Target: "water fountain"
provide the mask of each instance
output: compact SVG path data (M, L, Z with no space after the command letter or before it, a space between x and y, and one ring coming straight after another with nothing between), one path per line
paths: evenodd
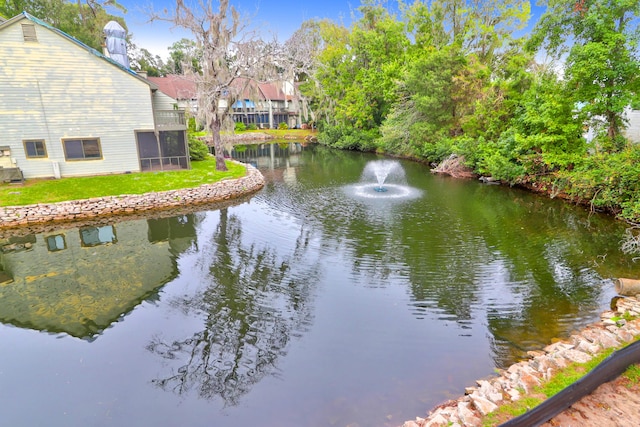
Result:
M406 183L405 172L399 161L386 159L371 161L367 163L362 173L360 183L346 187L347 193L358 198L382 200L405 199L417 198L421 195L420 191L407 185Z
M389 160L371 161L366 165L362 175L364 181L365 180L374 177L378 185L374 187L374 191L379 192L386 192L389 190L384 185L386 180L389 176L391 174L394 179L404 178L404 171L399 163L400 162Z

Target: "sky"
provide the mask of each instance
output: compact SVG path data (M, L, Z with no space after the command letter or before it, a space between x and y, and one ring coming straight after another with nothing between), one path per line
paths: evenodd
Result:
M275 35L280 42L285 42L306 20L327 18L335 22L350 26L352 16L358 16L357 8L361 5L361 0L230 0L230 4L240 11L241 15L247 17L254 28L259 31L262 39L269 40ZM168 56L168 47L182 38L192 38L188 31L172 28L172 24L165 22L149 22L147 10L151 8L158 12L175 7L175 0L116 0L128 10L125 15L116 9L107 7L109 13L124 17L130 34L132 34L133 41L139 48L144 48L166 60ZM527 32L538 19L542 11L536 4L536 0L531 0L532 14ZM386 7L391 13L399 15L397 0L386 0ZM197 4L198 0L184 0L188 4ZM218 0L212 0L215 8Z
M247 16L252 26L261 32L262 38L271 39L274 34L280 42L286 41L301 25L305 21L311 19L327 18L338 23L350 24L352 14L360 5L360 0L317 0L313 1L303 0L230 0L230 4L240 11L242 16ZM157 22L149 23L148 14L143 12L150 7L159 12L166 8L170 10L175 6L175 0L118 0L127 9L127 13L123 14L112 8L107 7L107 11L114 15L124 17L129 33L133 35L133 42L139 47L144 48L164 59L168 57L167 47L184 37L191 38L189 33L179 29L173 29L171 24L164 22ZM196 0L186 0L188 5L190 1L195 3ZM214 5L219 4L214 0Z

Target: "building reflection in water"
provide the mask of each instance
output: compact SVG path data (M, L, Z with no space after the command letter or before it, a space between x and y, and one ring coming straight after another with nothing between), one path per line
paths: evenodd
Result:
M66 333L75 337L93 340L105 329L146 299L153 298L159 288L177 275L175 247L185 248L185 239L192 242L194 234L191 214L177 219L124 221L115 225L86 226L77 228L59 229L53 232L3 238L0 243L0 322L26 328L57 333ZM158 221L162 223L166 238L157 238ZM178 232L174 230L181 230L180 242L172 242L170 236Z

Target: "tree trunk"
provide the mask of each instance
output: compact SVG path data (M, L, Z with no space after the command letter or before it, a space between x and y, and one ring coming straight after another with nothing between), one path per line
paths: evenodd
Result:
M228 169L225 162L224 155L224 149L221 138L220 134L221 128L221 121L218 115L214 112L210 127L211 132L215 151L216 165L216 171L227 171Z
M614 140L620 133L618 122L618 115L614 111L608 110L605 114L606 119L608 123L607 134L608 138L613 142Z

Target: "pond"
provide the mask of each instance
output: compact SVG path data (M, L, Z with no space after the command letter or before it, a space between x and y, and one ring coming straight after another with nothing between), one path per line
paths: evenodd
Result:
M620 252L626 225L585 209L511 188L432 175L426 165L298 143L237 147L233 156L258 167L267 179L266 187L249 200L232 205L112 222L103 221L30 232L21 230L0 236L0 403L3 425L92 426L352 426L397 426L464 392L464 388L502 368L598 319L614 295L612 278L633 276L637 268L631 257ZM379 183L375 173L382 170L389 174Z

